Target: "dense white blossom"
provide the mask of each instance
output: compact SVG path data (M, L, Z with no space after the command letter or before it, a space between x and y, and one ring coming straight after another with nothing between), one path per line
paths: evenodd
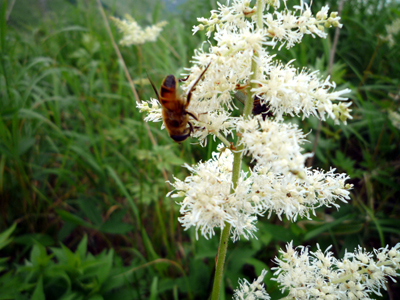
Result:
M396 41L395 37L400 31L400 18L396 18L391 24L387 25L386 26L387 36L383 37L382 38L387 41L388 41L390 47L392 47L397 43L395 42L399 40L397 39Z
M225 5L218 3L218 9L211 12L210 18L198 18L199 24L192 29L194 33L204 31L208 39L194 54L191 68L186 69L188 78L182 85L185 97L204 70L208 68L194 89L188 111L197 117L192 120L195 130L191 135L205 145L209 134L220 138L222 142L210 160L191 166L184 164L191 174L183 180L176 178L170 184L175 188L167 195L177 199L181 215L178 220L186 230L194 226L197 240L200 234L208 239L215 235L215 229L223 229L229 224L231 238L235 241L242 236L248 239L256 236L256 223L259 216L275 214L293 221L300 217L311 218L317 208L324 206L339 208L340 201L346 203L350 198L351 184L345 182L350 178L345 174L335 173L334 167L327 171L305 167L305 160L313 154L303 152L302 146L307 137L297 125L290 124L284 117L291 116L300 116L304 119L313 115L323 121L330 117L337 123L350 119L351 105L343 95L349 93L349 89L335 91L336 84L328 78L320 78L318 71L294 68L293 61L283 63L269 53L270 49L290 48L301 42L305 34L326 38L325 27L341 27L340 18L325 5L313 17L310 7L303 1L291 11L286 5L286 1L272 0L256 1L266 7L262 17L256 14L258 8L248 0L231 0ZM282 299L328 299L369 299L371 293L380 294L380 287L384 288L388 277L394 280L400 267L400 243L392 248L387 247L369 252L359 246L353 253L347 252L343 259L336 259L330 249L313 252L302 246L295 250L290 242L274 261L277 265L274 275L283 292L288 291L288 296ZM260 277L250 284L247 280L241 280L234 296L236 300L270 299L264 287L263 280L267 271L263 271ZM264 115L238 117L238 111L242 104L234 101L239 92L249 99L259 99L266 110ZM162 121L161 104L155 99L137 104L141 112L147 112L146 121ZM251 165L247 172L240 170L237 181L233 182L233 169L238 170L237 158L245 155L251 156Z
M265 166L261 165L257 166L248 173L242 171L236 189L232 192L232 172L233 154L229 149L223 148L221 144L219 148L221 152L213 152L213 158L205 162L201 162L194 166L184 165L192 173L183 181L176 179L172 184L175 190L170 193L174 197L184 197L183 201L178 203L181 207L180 211L182 215L179 219L185 229L196 227L196 235L198 239L198 231L206 238L212 237L215 233L214 228L225 228L226 222L232 225L231 236L235 242L242 235L246 238L252 237L257 229L254 225L259 215L267 213L270 217L274 211L278 216L285 215L288 219L295 220L298 216L310 218L310 212L314 212L316 208L323 206L339 206L337 201L346 202L349 198L349 190L352 186L344 182L349 178L344 174L335 174L333 169L326 173L318 170L304 169L304 179L291 173L283 173L265 172Z
M290 294L284 299L294 299L298 300L307 299L359 299L366 300L370 299L370 293L380 295L380 288L386 289L385 285L388 277L395 281L393 278L399 275L395 272L400 269L400 243L391 248L387 247L378 249L374 249L373 253L369 252L365 249L359 246L354 252L346 252L343 259L338 259L334 257L333 252L329 251L330 247L323 252L320 248L315 252L310 251L307 247L299 246L297 250L293 248L292 242L286 246L286 251L280 250L280 258L276 257L274 261L278 266L273 268L275 271L273 280L276 280L280 285L283 292L288 290Z
M296 69L291 62L284 64L268 53L268 48L276 47L277 43L291 47L300 42L305 33L325 38L324 27L341 26L337 14L332 12L328 18L328 6L323 7L313 18L310 8L304 2L291 11L284 5L283 10L279 11L280 1L265 1L267 9L272 8L272 13L264 11L261 26L256 26L256 7L250 5L251 1L235 0L226 5L218 4L218 10L212 11L209 19L199 18L200 25L194 28L194 32L205 30L209 39L193 56L193 66L187 70L188 79L181 86L187 94L207 66L206 72L193 91L188 111L197 116L192 122L195 129L192 135L205 145L209 134L221 139L228 147L230 142L229 137L239 137L237 145L214 154L211 160L192 166L185 165L191 173L184 181L174 178L172 197L183 197L180 211L182 215L179 219L185 229L195 226L197 237L199 232L208 239L215 234L215 228L223 229L227 224L231 224L231 239L236 240L241 236L248 238L254 236L258 215L276 213L280 219L284 216L293 221L300 217L309 218L319 206L339 206L338 201L345 202L350 199L349 190L352 186L344 182L349 178L346 174L336 174L334 168L327 172L305 168L305 160L313 154L304 154L301 146L306 140L306 135L295 125L283 122L283 116L316 116L323 120L327 117L344 122L350 117L349 102L333 103L347 99L342 96L350 90L334 91L336 85L327 79L320 79L317 72ZM234 101L233 95L238 91L260 99L260 105L265 105L271 117L238 117L236 112L242 104ZM241 151L241 155L251 155L254 166L247 172L241 171L237 185L233 190L232 177L233 155L231 151ZM148 111L147 120L159 121L161 117L161 106L154 100L137 105L143 111ZM255 75L252 70L253 62L257 65Z
M162 120L161 105L157 99L152 98L150 101L141 101L143 102L137 104L137 108L138 107L140 112L146 112L148 113L144 120L147 121L158 122Z
M251 174L250 178L252 185L245 197L251 199L254 206L258 206L258 211L268 213L269 218L274 212L280 219L283 214L289 219L295 221L299 215L301 217L311 218L310 213L315 214L315 209L322 206L339 208L338 200L346 203L350 198L350 190L353 186L344 182L350 178L345 174L338 174L334 173L335 169L332 169L328 172L317 170L305 169L305 174L304 179L292 174L287 174L283 175L271 172L265 173L257 169Z
M269 105L272 112L277 120L281 120L284 114L293 116L302 114L304 118L312 115L324 120L326 115L335 120L340 120L335 114L337 109L332 101L337 100L347 100L342 95L350 92L350 89L345 89L341 91L330 92L330 89L335 89L335 84L328 81L329 77L324 80L318 79L318 71L310 72L306 69L299 71L289 63L283 66L281 63L263 68L263 77L254 81L258 86L251 90L265 103ZM347 107L352 103L346 103ZM352 118L348 114L347 118Z
M400 130L400 110L396 111L390 110L388 113L389 120L390 120L393 126Z
M233 299L236 300L268 300L271 298L270 297L266 291L264 285L263 281L266 274L267 274L267 270L263 270L260 276L250 284L246 279L239 279L239 288L235 290L234 296Z
M287 124L269 120L270 119L263 120L262 116L257 116L251 119L240 119L237 123L237 127L242 137L240 143L244 145L245 154L248 151L257 162L258 170L262 168L268 172L272 172L278 174L285 174L291 172L297 174L304 172L304 164L306 159L310 154L304 155L301 153L302 149L300 146L305 140L305 136L297 125Z
M124 46L137 45L143 44L146 42L152 42L156 41L162 29L168 22L163 21L151 26L149 26L144 29L129 15L126 13L124 21L117 18L111 17L111 19L122 33L124 37L120 40L120 44Z
M225 151L213 153L213 158L203 163L201 162L193 167L185 165L192 174L183 181L175 178L175 182L171 183L174 186L175 190L171 192L172 197L184 197L183 201L179 203L181 207L180 211L182 215L179 219L185 229L192 227L196 227L196 235L198 239L198 234L197 230L200 230L202 235L206 238L210 238L215 234L214 229L219 228L224 229L226 222L232 224L232 236L235 241L242 233L245 237L252 236L256 228L253 224L256 220L254 209L243 201L236 201L236 195L231 193L232 181L232 171L233 155L227 148ZM248 190L250 182L246 180L246 173L241 172L241 177L239 181L237 189L244 192Z
M341 27L337 13L331 13L328 17L328 7L324 5L314 18L309 7L303 2L292 11L287 8L285 3L283 10L279 11L280 1L264 1L274 12L263 11L263 28L257 28L255 13L256 7L252 7L250 1L235 0L225 5L218 3L218 9L211 12L210 18L199 18L200 25L194 27L194 32L205 31L209 40L196 50L192 60L193 64L191 68L186 69L188 78L181 86L186 94L208 64L209 67L193 92L188 110L198 116L198 120L192 120L196 129L193 134L204 146L208 135L230 134L236 131L236 121L235 112L240 104L234 101L233 94L239 90L252 93L252 97L258 96L262 102L269 105L270 111L278 122L284 115L308 117L312 115L324 120L328 117L345 123L350 116L350 102L333 102L346 100L343 94L349 93L349 89L335 91L336 85L328 79L320 79L317 71L311 72L304 68L299 70L290 63L282 63L267 51L278 44L291 47L300 42L305 34L326 38L325 27L336 26ZM250 82L252 60L258 64L256 79ZM149 110L149 114L157 114L156 118L149 116L148 120L158 121L159 112ZM248 89L249 84L256 84L250 92Z

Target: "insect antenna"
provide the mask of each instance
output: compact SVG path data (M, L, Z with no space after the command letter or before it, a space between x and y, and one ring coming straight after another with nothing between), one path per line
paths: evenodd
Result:
M147 76L150 83L153 89L156 94L158 100L160 101L160 97L158 92L155 86L148 73L147 74L147 70L146 72Z

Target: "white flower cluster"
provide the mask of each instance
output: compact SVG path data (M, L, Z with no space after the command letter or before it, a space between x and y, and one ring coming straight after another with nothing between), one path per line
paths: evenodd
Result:
M249 120L239 119L237 126L242 136L240 143L244 145L245 152L252 154L253 159L257 161L257 170L260 171L266 170L262 173L271 172L281 174L286 174L290 172L296 175L304 171L304 164L307 157L311 156L310 154L304 155L300 153L302 149L299 145L305 142L305 136L300 129L298 129L297 125L275 122L267 119L263 120L261 116L257 116Z
M123 33L123 37L120 41L120 44L124 46L136 45L140 45L146 42L152 42L156 41L162 29L168 22L163 21L151 26L149 26L144 29L129 15L127 13L125 16L126 20L121 20L117 18L111 17L110 18L115 24L119 30Z
M186 230L194 225L196 228L196 237L198 240L198 228L205 238L211 237L215 234L214 229L219 228L223 229L226 221L232 225L233 237L235 241L242 233L245 237L252 236L256 228L252 223L257 219L254 215L256 212L254 208L242 201L237 201L236 194L231 194L232 182L232 172L233 154L227 149L219 153L213 152L213 158L208 161L199 164L193 168L187 165L185 165L192 174L183 181L176 178L174 183L170 183L176 188L170 194L174 193L171 197L180 197L185 196L184 200L180 203L181 207L180 211L183 216L178 219ZM249 189L250 181L243 181L246 177L246 173L242 172L237 190L245 191Z
M301 179L297 176L291 174L283 175L270 172L266 174L259 172L252 172L250 179L252 183L252 188L245 197L251 199L252 205L258 208L258 210L268 212L268 218L274 211L281 220L282 213L291 221L296 221L297 217L303 217L310 218L310 212L315 215L315 209L323 206L339 208L338 200L346 203L350 198L350 190L353 185L344 183L349 177L345 174L335 174L333 169L326 173L320 170L305 169L305 180Z
M332 12L328 19L328 13L329 7L325 6L313 17L310 7L302 1L301 6L294 6L295 12L288 9L285 2L285 8L282 12L277 10L280 6L280 0L272 2L272 6L275 12L266 14L263 17L266 28L265 35L275 41L283 42L282 46L286 43L286 48L291 48L297 43L301 42L304 34L316 35L320 37L324 38L328 35L324 32L324 27L343 27L339 22L340 20L336 12ZM210 38L213 31L223 28L228 28L233 23L239 28L247 28L250 22L244 18L255 19L255 8L250 7L250 1L234 0L232 6L227 6L219 4L219 9L216 11L211 11L211 16L209 19L203 18L197 18L201 24L193 28L193 33L196 33L197 31L207 29L206 35ZM299 16L295 16L296 12L298 12Z
M383 37L383 39L388 41L390 47L392 47L396 44L396 40L394 38L400 31L400 18L396 18L390 25L386 25L387 36L385 37Z
M282 43L281 47L286 43L286 48L291 48L297 43L301 42L304 34L309 34L315 37L315 35L325 39L327 35L324 31L324 27L328 28L332 26L341 28L342 24L339 23L340 17L338 17L336 12L332 12L328 19L328 13L329 7L327 6L322 7L320 11L313 17L310 7L304 2L302 6L298 6L294 8L300 12L300 16L295 16L294 13L286 8L283 12L276 11L272 14L268 14L265 18L265 23L267 27L268 36Z
M198 139L204 145L208 135L231 134L238 132L236 112L238 104L233 95L238 91L244 91L260 98L262 103L267 105L276 122L281 122L284 115L308 117L314 115L325 121L326 116L345 123L350 116L349 102L333 103L333 101L347 100L342 96L351 90L334 91L336 85L327 79L319 78L318 73L296 68L290 63L284 64L276 59L267 50L275 47L278 43L291 47L300 42L306 33L325 38L324 27L341 26L338 15L332 12L328 18L328 6L323 7L313 18L310 8L301 0L302 5L295 7L294 12L285 7L283 11L263 12L262 28L257 28L256 9L249 0L235 0L229 5L218 4L218 10L212 11L210 19L200 18L200 23L193 31L207 30L206 34L210 41L197 50L193 58L194 65L188 70L189 78L181 87L187 93L206 66L210 65L203 77L197 84L192 96L188 111L198 116L198 120L192 120L196 128L192 136ZM278 9L280 1L267 1L268 6ZM253 61L258 64L254 75L251 66ZM159 120L159 118L149 116L148 120ZM249 90L249 85L253 85L253 89ZM148 112L157 114L161 112Z
M270 297L267 293L264 287L263 281L265 276L268 272L265 270L263 270L261 275L251 284L245 279L239 279L239 284L240 288L236 290L235 289L234 300L268 300L271 298Z
M197 239L199 230L204 237L209 238L215 234L215 228L223 228L230 223L231 237L235 241L242 235L246 238L253 237L256 230L255 223L259 215L276 213L280 219L283 215L292 221L300 217L308 217L323 205L339 207L337 201L345 202L350 199L349 190L352 186L344 182L349 178L346 174L335 174L333 169L327 172L305 168L305 160L312 154L301 154L306 135L297 126L282 122L284 115L316 116L324 120L326 116L343 123L350 117L349 103L333 104L334 100L347 100L341 96L350 90L331 91L335 86L328 78L321 81L315 72L295 69L290 62L284 65L267 52L267 46L274 47L279 41L288 47L301 41L305 33L324 37L322 23L326 26L340 26L339 19L334 12L328 19L328 7L324 7L313 18L309 7L303 3L295 9L299 16L285 8L282 12L267 13L250 6L251 0L233 0L230 6L220 5L218 11L212 11L211 19L199 19L203 24L194 31L207 29L207 36L217 41L215 47L210 41L208 51L197 50L193 58L195 64L189 71L189 75L183 86L184 90L189 91L203 72L204 76L198 83L193 91L188 111L198 117L193 121L195 130L192 135L205 144L209 133L219 138L229 148L230 142L227 136L236 134L239 142L235 147L231 145L230 150L252 155L255 166L248 172L240 172L238 185L232 183L233 154L229 149L214 154L211 160L192 166L185 165L191 173L184 181L174 178L172 197L184 197L180 210L182 215L179 219L185 229L195 226ZM245 90L250 100L256 98L271 116L237 117L237 107L233 95ZM161 119L161 105L155 99L138 105L141 111L149 112L146 120L157 121ZM280 1L263 1L270 7L278 9Z
M274 274L277 277L273 279L280 283L283 292L288 290L290 294L284 299L294 299L298 300L307 299L325 299L332 300L336 299L351 300L360 299L364 300L373 299L368 295L372 293L377 295L381 295L379 290L382 288L386 289L385 285L388 277L395 281L393 278L399 275L395 272L400 269L400 243L390 249L388 246L369 252L359 246L353 253L346 252L343 259L338 259L334 257L332 252L327 249L323 252L320 248L315 252L309 251L308 248L300 246L297 250L293 249L292 242L286 246L286 251L280 250L281 258L275 258L274 262L279 266L271 269L276 270Z
M344 174L335 174L333 169L326 173L316 170L304 169L304 180L292 174L283 174L271 172L265 173L265 166L261 165L261 169L256 168L248 173L242 171L236 189L232 192L232 169L233 153L220 145L220 153L214 152L212 159L192 167L185 165L192 174L183 181L176 178L173 184L175 190L170 193L174 197L184 197L183 201L179 203L181 207L180 211L182 215L179 219L185 229L196 227L196 239L199 230L204 237L210 238L215 234L214 229L219 228L223 229L226 222L232 225L231 230L231 237L235 241L242 235L246 238L252 237L257 229L254 224L258 216L266 213L270 216L274 211L280 218L283 213L288 219L295 220L298 216L310 218L310 212L323 205L328 206L332 205L338 207L337 200L345 202L349 199L349 190L352 186L344 182L349 177Z
M312 115L324 120L326 114L337 123L340 119L345 123L348 118L351 119L349 106L352 102L340 102L340 104L332 103L335 100L347 100L341 96L351 91L346 89L340 91L328 92L336 87L335 83L329 82L329 77L322 81L318 78L318 71L310 72L304 69L299 72L289 63L285 65L280 63L263 69L264 78L253 81L259 85L251 90L266 103L268 103L272 112L277 120L281 120L283 114L294 115L298 116L302 113L304 118ZM345 115L344 119L341 115Z
M394 127L395 127L400 130L400 110L396 111L390 110L389 112L388 110L388 115L389 119Z
M148 113L144 120L147 122L151 121L154 122L158 122L162 120L162 115L159 101L155 99L151 99L150 101L146 102L144 101L138 104L137 103L137 107L142 114L142 112L146 112Z

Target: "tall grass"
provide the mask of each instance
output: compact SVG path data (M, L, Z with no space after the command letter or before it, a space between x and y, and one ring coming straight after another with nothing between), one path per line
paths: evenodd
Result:
M32 294L39 299L42 291L49 297L76 299L165 299L208 298L217 240L195 240L193 231L183 232L177 221L178 211L173 199L164 197L170 188L161 172L184 179L186 172L180 165L208 159L214 146L213 140L203 149L189 140L181 145L174 144L159 124L149 124L157 145L151 143L128 82L106 31L104 22L94 1L58 2L62 10L42 12L35 22L23 13L22 2L17 1L7 22L6 13L7 1L2 1L0 27L1 64L0 85L0 231L4 231L15 222L14 241L4 245L1 257L10 257L7 263L2 261L3 274L0 278L0 288L15 289L15 300ZM398 222L400 186L400 163L399 130L389 121L387 109L398 109L400 63L398 43L392 49L377 38L385 33L384 25L400 15L399 4L382 6L382 1L346 1L343 13L343 22L336 59L332 74L333 80L353 89L354 119L345 127L329 124L322 128L314 164L328 169L332 164L349 174L355 186L352 202L338 211L320 211L313 221L304 220L283 226L276 218L260 222L258 239L232 246L227 262L226 279L223 284L227 295L235 288L239 277L253 277L271 264L266 258L275 256L277 243L293 240L295 244L320 243L321 247L332 243L339 253L358 244L369 247L395 243L399 238ZM216 2L187 1L179 11L165 13L161 2L154 2L150 14L145 16L132 8L133 15L143 24L155 23L164 18L169 22L158 42L145 44L140 48L119 48L142 100L154 97L152 90L143 80L146 71L157 84L170 72L177 76L188 64L193 51L202 41L191 35L191 25L196 23L195 17L207 16ZM299 47L283 53L286 58L295 58L303 65L327 67L331 36L321 46L311 38ZM74 278L75 269L86 275L70 284L70 294L55 294L50 276L60 267L68 278ZM102 267L95 271L109 270L109 279L95 277L84 264L89 262L98 262ZM118 16L118 6L109 1L105 7L107 14ZM312 141L318 121L312 120L302 124L309 129ZM268 289L272 297L277 289L275 282L268 281ZM28 269L24 258L38 269ZM327 1L313 1L317 8ZM105 287L107 279L117 284ZM88 278L98 284L89 287ZM399 287L392 286L390 290L399 293ZM117 40L119 34L112 26Z

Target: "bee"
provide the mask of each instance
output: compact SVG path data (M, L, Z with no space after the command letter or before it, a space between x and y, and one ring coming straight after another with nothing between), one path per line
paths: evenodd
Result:
M261 114L264 121L268 117L270 118L274 116L270 110L270 105L268 104L263 104L261 103L261 99L257 96L254 97L254 102L252 111L253 115L257 115Z
M193 90L204 74L210 65L209 63L207 66L194 83L187 94L186 99L181 97L177 94L178 89L177 82L186 81L189 77L189 76L185 79L181 79L177 81L174 75L169 75L163 80L159 93L150 79L150 82L162 107L162 115L165 126L170 136L174 141L179 143L187 139L194 130L193 126L189 120L189 115L197 121L197 117L192 113L186 110L189 106Z
M269 104L261 103L261 98L257 96L254 96L254 99L252 113L255 116L260 114L265 122L266 117L271 118L274 116L270 110L270 106ZM239 90L234 95L237 100L244 104L246 103L246 96L243 92L239 91L241 90L248 86L248 85L243 86L237 85L236 90Z

